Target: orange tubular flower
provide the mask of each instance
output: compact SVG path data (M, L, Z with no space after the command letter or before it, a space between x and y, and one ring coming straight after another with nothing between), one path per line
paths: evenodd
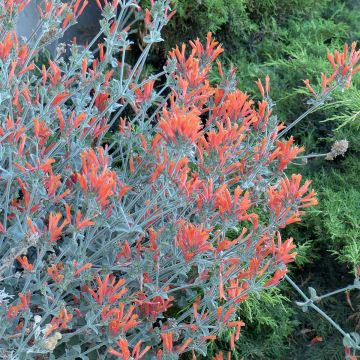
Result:
M6 234L6 230L2 223L0 221L0 232L4 234Z
M92 266L92 264L91 263L87 263L82 266L81 267L77 269L78 264L76 262L75 265L75 269L74 276L77 277L84 271L91 268Z
M177 80L180 81L179 86L182 90L183 96L187 92L185 88L190 85L193 89L200 88L200 93L204 92L206 93L209 89L208 84L207 75L210 70L209 64L204 67L200 67L200 59L195 57L195 52L193 51L190 56L186 59L186 45L182 43L181 52L177 46L173 51L170 52L170 57L176 61L179 71L180 69ZM197 90L196 92L198 95L199 93Z
M122 287L118 293L119 288L124 285L125 281L124 279L119 279L117 283L115 276L111 274L106 274L105 278L103 283L101 279L98 275L96 279L98 286L98 288L96 292L90 288L87 289L87 292L91 294L91 295L101 306L104 302L106 298L109 304L113 304L119 299L127 292L126 288Z
M210 119L220 118L224 124L228 118L229 118L232 123L238 123L241 119L241 126L240 128L243 132L251 123L252 119L255 115L255 111L252 106L253 106L254 102L249 99L249 95L239 90L235 90L235 91L228 94L226 96L220 104L214 108L214 112L212 117Z
M279 162L278 167L278 171L283 171L287 166L297 155L305 150L304 147L302 147L292 146L294 142L293 136L292 135L288 141L277 141L276 144L276 148L274 152L270 157L269 162L273 161L274 159L278 159Z
M142 341L140 339L139 341L134 347L132 352L130 353L128 342L126 339L119 338L116 342L119 347L120 347L120 351L116 351L111 346L108 351L109 353L114 355L118 357L122 360L130 360L130 356L131 354L131 359L138 360L140 360L151 348L150 346L146 346L141 352L141 345Z
M55 196L57 189L60 187L61 183L61 175L56 175L50 174L50 175L44 178L43 182L44 186L46 189L49 197L51 197Z
M356 47L357 43L353 42L351 46L350 54L348 51L350 49L346 43L342 53L336 50L333 57L333 55L329 53L327 58L330 62L335 73L340 73L342 78L346 80L346 87L349 87L351 79L353 74L360 70L360 66L355 67L353 66L357 65L360 59L360 50L356 51Z
M291 181L286 177L280 180L278 190L276 186L271 186L268 190L269 203L270 211L274 213L278 221L283 222L285 221L285 225L293 222L300 221L301 211L293 211L291 207L287 204L293 203L298 204L299 209L318 204L315 197L316 193L312 190L305 196L303 195L307 192L311 182L307 181L300 187L301 178L302 178L300 174L297 175L293 174L291 180Z
M113 336L117 336L120 330L125 333L130 329L133 328L141 322L137 321L138 315L133 313L135 307L130 305L126 315L124 312L125 307L124 303L120 303L118 309L109 310L109 305L105 306L101 314L103 322L110 317L113 319L109 323L109 331Z
M105 154L103 148L98 148L98 156L93 149L82 152L81 157L82 165L81 172L76 174L79 183L85 193L89 190L94 192L98 195L96 199L104 209L109 203L109 198L114 194L116 190L117 176L115 172L108 169L109 163L109 158Z
M109 93L105 91L106 92L100 93L98 94L95 100L95 105L99 110L99 112L103 112L106 108L108 100L110 95Z
M246 282L239 284L239 279L230 279L228 283L229 283L229 287L226 289L228 294L229 299L236 299L233 303L237 304L246 300L249 296L248 294L244 294L242 297L241 295L246 292L250 285Z
M62 24L62 30L66 30L65 29L68 25L70 21L74 16L72 13L68 13L65 18Z
M272 112L272 109L269 109L268 102L264 100L265 101L258 102L258 109L255 113L255 115L252 120L252 124L255 130L261 130L261 131L265 130L268 122L268 120Z
M85 56L82 60L81 73L83 78L84 76L85 78L85 76L87 72L87 59Z
M185 261L189 261L196 255L200 253L205 252L209 250L214 250L213 246L209 241L209 234L212 229L203 229L203 226L197 227L190 223L185 223L183 222L178 230L176 237L176 245L180 247L181 250L184 257Z
M182 345L179 346L175 348L175 351L179 354L183 353L188 346L192 341L192 338L187 338Z
M303 196L308 190L311 181L307 180L300 188L300 184L302 176L298 173L297 175L293 174L290 183L288 178L283 179L281 182L281 186L283 190L284 194L288 200L292 195L294 198L294 200L301 198L300 201L301 205L298 207L304 208L315 205L318 203L315 197L316 193L312 190L307 196Z
M259 80L255 82L258 87L261 94L264 99L266 94L266 97L269 97L269 93L270 87L269 85L270 81L270 77L267 75L265 79L265 91L260 79L257 79Z
M18 52L18 57L19 65L23 65L25 62L28 56L29 52L29 50L25 43L24 42Z
M119 183L119 188L118 199L120 199L131 190L132 190L133 187L132 186L124 185L121 181L117 182Z
M242 321L231 321L230 323L229 321L227 325L230 327L236 327L235 340L238 340L239 338L240 333L241 329L241 327L245 326L245 323Z
M60 239L63 229L67 224L68 226L68 222L65 218L61 225L57 225L62 217L61 213L55 213L57 214L50 213L49 220L48 228L50 236L50 240L49 238L50 243L52 243Z
M169 332L170 333L163 333L162 332L161 337L163 341L163 347L166 352L171 353L173 352L173 333Z
M154 80L150 80L146 82L143 87L143 91L142 91L138 88L134 90L135 95L136 99L135 101L138 103L140 103L150 99L153 89L155 81Z
M205 49L202 43L198 39L194 41L190 41L190 44L193 50L193 54L194 52L198 58L205 57L207 61L208 62L212 63L224 50L221 46L217 41L212 39L212 33L208 31L207 38Z
M290 262L293 262L297 254L296 252L289 253L297 246L294 243L292 238L287 239L285 242L282 242L280 232L277 232L277 237L278 243L276 248L274 243L273 246L273 250L276 254L275 261L278 263L286 264Z
M224 322L228 322L228 321L230 317L236 310L236 308L232 306L223 314L225 315L223 315L221 320ZM219 317L218 321L220 320L220 316ZM222 315L222 311L221 310L221 314L219 314ZM222 309L220 306L219 310L220 308Z
M18 43L16 35L17 34L13 31L11 31L6 34L2 43L0 41L0 57L2 60L6 60L8 57L13 46L17 49L18 47Z
M158 124L160 131L161 136L168 142L177 142L181 139L193 143L202 136L201 128L202 126L200 118L200 112L198 109L194 108L187 112L185 108L173 107L170 112L163 108L163 117Z
M60 108L58 105L55 110L58 118L59 120L59 128L61 132L63 132L65 128L65 121Z
M8 83L10 83L15 73L15 69L18 63L18 62L19 61L15 60L13 61L12 62L11 69L8 76Z
M322 89L321 94L327 93L329 89L329 85L336 79L342 79L345 89L349 89L352 77L356 72L360 71L360 65L356 66L359 62L360 58L360 50L356 50L357 43L353 42L351 46L350 53L349 51L349 47L346 43L344 46L343 52L339 52L338 50L335 50L334 54L328 53L327 58L331 65L333 72L328 78L326 74L321 73L322 83ZM307 78L304 82L308 89L313 94L317 97L318 95L311 86Z
M57 105L62 102L69 97L70 97L71 94L68 92L62 92L55 96L54 100L52 101L51 106L54 107Z
M52 73L51 79L50 81L53 86L57 86L56 85L59 80L61 74L61 70L60 69L55 63L50 60L49 59L49 63Z
M264 287L276 286L280 281L286 274L287 273L287 269L285 267L282 269L277 269L274 274L272 278L267 282L264 285Z
M309 79L305 79L307 80L303 80L304 83L309 90L313 95L317 96L316 92L315 91L311 85L310 84Z
M252 214L247 214L246 211L251 207L251 203L248 192L245 192L241 198L240 197L243 191L238 187L235 189L233 199L228 189L226 184L223 184L215 193L214 208L218 210L221 217L225 217L231 214L235 214L237 220L244 220L253 218L255 216Z
M64 275L59 273L62 271L63 267L62 263L61 262L57 264L52 264L50 268L49 266L47 269L48 276L49 275L55 283L61 282L64 278Z
M159 163L153 172L151 178L151 183L155 183L158 178L163 170L164 170L165 165L161 163L160 165Z
M79 8L82 0L77 0L74 5L73 10L76 18L77 18L81 15L85 8L88 4L88 0L83 1L82 5L79 11Z
M81 220L82 215L80 210L78 210L76 216L76 220L75 225L76 223L76 228L79 230L83 228L91 226L95 224L95 222L89 219L83 219Z
M120 243L121 251L117 253L116 262L119 262L121 258L124 258L126 260L130 260L131 258L131 248L127 240L126 239L122 245L122 247Z
M21 138L21 140L18 147L18 153L17 151L18 156L22 156L23 151L25 146L25 144L27 137L28 136L24 135Z
M40 122L38 118L36 118L33 120L34 126L34 134L39 140L39 146L41 147L45 144L47 140L51 135L52 134L49 128L46 126L45 122L41 121Z
M58 316L54 316L50 323L49 327L45 333L45 337L49 336L54 330L59 329L64 329L68 328L68 324L71 319L73 318L73 314L68 314L66 309L63 307L60 311Z
M145 24L148 28L151 24L151 15L149 9L145 9L145 12L144 21Z
M117 351L116 351L112 348L109 349L109 353L110 353L119 357L123 360L129 360L130 358L130 353L131 355L128 345L128 341L125 339L119 338L116 343L120 348L121 352Z
M19 256L16 258L17 260L21 265L23 269L29 271L29 272L33 271L34 268L32 264L29 264L27 257L28 256L23 256L22 258Z
M29 71L34 70L35 66L34 64L30 64L30 65L20 71L17 75L18 76L20 76Z
M87 114L83 112L84 113L80 113L71 123L74 129L75 128L76 130L77 126L78 128L87 116Z
M201 161L204 154L216 153L218 158L218 163L220 167L224 166L228 159L237 154L239 145L240 145L245 137L244 132L246 126L240 126L237 124L231 123L229 116L225 121L216 123L217 129L207 132L206 135L202 136L198 142L198 149ZM222 171L229 173L239 168L239 164L238 162L229 166Z
M30 218L27 218L26 222L32 234L40 234L40 231L37 226L34 225Z
M174 297L171 296L167 299L162 298L161 296L157 296L150 300L146 300L146 295L141 292L139 292L137 298L137 299L133 301L141 306L140 307L144 314L144 316L150 316L154 319L156 319L158 315L164 312L173 305L172 304Z
M26 310L29 306L31 294L29 290L28 293L26 296L22 293L19 294L20 301L21 302L17 305L10 306L10 307L7 313L7 317L8 319L10 318L14 319L18 314L21 311Z

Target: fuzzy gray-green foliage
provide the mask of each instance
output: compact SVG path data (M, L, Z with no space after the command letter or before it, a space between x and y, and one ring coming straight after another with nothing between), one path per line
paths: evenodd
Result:
M226 51L226 61L238 67L239 88L254 94L258 92L253 80L270 75L272 89L271 94L281 121L289 123L305 110L309 95L301 81L308 77L315 88L319 82L320 72L330 73L331 69L326 59L326 52L342 48L344 43L360 40L360 3L352 0L266 0L262 1L248 0L227 1L223 0L174 0L177 13L167 29L167 41L163 46L167 50L182 42L195 37L204 37L208 31L212 31L217 39L221 41ZM359 256L360 180L360 79L355 77L351 89L345 93L335 92L331 103L312 114L293 129L297 141L306 147L306 154L323 153L329 152L333 141L346 138L349 142L348 154L331 162L323 158L311 159L307 163L294 168L314 180L313 186L318 191L319 205L311 210L304 223L292 227L288 234L293 236L299 247L299 254L293 274L305 286L318 286L321 292L331 291L337 287L346 286L352 275ZM290 357L295 359L339 359L343 357L341 339L331 327L316 314L303 314L274 292L270 297L261 297L260 301L256 299L249 303L249 308L241 307L240 316L248 325L243 331L233 358L258 359L286 359ZM323 305L349 331L353 330L354 322L348 319L354 314L342 295L330 300ZM228 349L228 342L221 341L214 344L213 352ZM311 345L310 340L320 334L325 341ZM290 291L285 292L293 300L298 298Z

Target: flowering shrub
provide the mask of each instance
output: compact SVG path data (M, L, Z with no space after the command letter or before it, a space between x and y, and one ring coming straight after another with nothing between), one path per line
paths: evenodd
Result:
M236 309L249 295L277 285L287 272L286 266L296 255L292 239L282 240L279 230L291 223L299 221L306 207L316 204L315 193L309 190L310 181L301 182L301 175L284 176L283 170L304 149L295 147L293 138L281 141L279 134L283 127L272 113L272 104L269 94L269 78L258 84L263 99L256 103L236 87L235 68L227 72L216 62L223 81L212 87L208 79L211 67L223 49L209 34L204 45L198 39L172 51L163 72L144 79L142 72L151 45L161 40L161 29L173 15L167 1L153 1L150 9L143 12L132 0L96 1L102 10L101 32L86 48L72 43L70 58L64 59L61 47L54 59L40 65L35 55L55 36L61 36L86 7L88 0L64 3L59 0L45 1L39 8L41 19L37 34L24 41L17 38L14 28L17 13L27 5L27 0L5 0L1 12L0 63L2 75L0 145L0 253L1 259L0 326L2 359L35 358L41 354L60 359L98 357L129 359L177 359L183 352L206 355L206 343L226 329L231 332L231 349L245 324L237 316ZM353 47L348 57L348 48L336 56L333 76L324 80L321 94L316 94L316 103L324 101L333 81L346 86L360 55ZM143 39L146 44L143 52L134 64L126 64L132 30L143 14L147 33ZM238 232L234 241L227 238L229 230Z

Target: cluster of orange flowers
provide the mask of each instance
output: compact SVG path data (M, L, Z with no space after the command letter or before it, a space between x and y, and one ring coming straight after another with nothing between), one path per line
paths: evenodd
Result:
M279 229L300 220L305 208L316 204L315 191L309 191L310 181L302 183L300 175L284 176L283 171L304 148L295 146L293 137L287 140L277 139L282 126L272 115L269 78L256 81L263 100L255 102L235 86L235 69L226 72L217 61L221 82L214 86L208 81L212 66L224 49L208 33L205 44L195 40L170 52L167 94L162 98L153 78L139 84L139 68L125 71L123 62L115 59L109 71L109 42L100 43L97 59L81 58L69 74L55 59L39 69L29 57L28 47L20 44L14 32L8 32L0 42L0 60L7 63L11 110L0 124L0 144L6 148L9 159L0 164L14 174L0 178L0 191L9 193L8 206L1 214L0 236L7 239L6 247L20 232L23 252L14 256L25 280L18 283L15 301L6 308L7 334L12 336L25 316L29 315L24 343L29 347L37 340L31 327L45 327L44 341L56 330L82 336L82 329L92 318L92 329L96 328L96 341L89 330L83 342L102 341L110 354L123 360L140 359L151 354L161 360L191 350L194 360L199 349L225 329L229 330L230 348L234 349L244 322L237 317L237 306L248 299L253 291L277 285L287 272L286 266L295 256L293 239L282 240ZM45 1L40 14L43 20L57 14L63 30L82 13L88 2L80 0L53 8L53 1ZM331 81L340 76L348 84L360 57L354 46L329 58L334 70ZM159 25L158 9L162 9L165 20L173 15L166 1L152 2L152 9L145 12L145 26L154 32ZM118 42L128 35L128 28L117 34L121 24L110 18L107 31ZM120 1L97 0L97 5L115 13ZM21 10L27 1L6 1L6 11ZM32 313L44 316L39 324L33 323ZM228 229L237 228L236 238L230 238ZM128 108L130 120L120 112ZM35 87L32 76L40 76ZM37 251L27 252L32 245ZM326 89L330 80L323 81ZM111 107L118 103L117 112ZM214 359L223 359L219 353Z

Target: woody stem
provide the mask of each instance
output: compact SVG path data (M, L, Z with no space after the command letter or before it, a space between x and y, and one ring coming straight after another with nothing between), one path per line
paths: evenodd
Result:
M296 159L304 159L313 158L320 157L324 157L328 155L328 153L324 153L322 154L312 154L301 156L296 157Z
M290 130L308 115L316 110L324 104L322 103L330 97L330 95L337 86L333 86L326 94L324 94L323 98L301 115L278 134L277 138L280 138Z
M305 301L305 304L313 309L317 312L325 319L346 338L352 342L354 348L359 349L360 347L356 344L351 336L347 333L332 319L322 310L316 305L314 303L312 299L308 298L305 294L288 275L284 275L286 276L284 277L291 286L302 296Z
M321 300L327 297L351 290L356 289L358 289L358 287L354 285L349 285L349 286L339 289L317 297L318 300Z

